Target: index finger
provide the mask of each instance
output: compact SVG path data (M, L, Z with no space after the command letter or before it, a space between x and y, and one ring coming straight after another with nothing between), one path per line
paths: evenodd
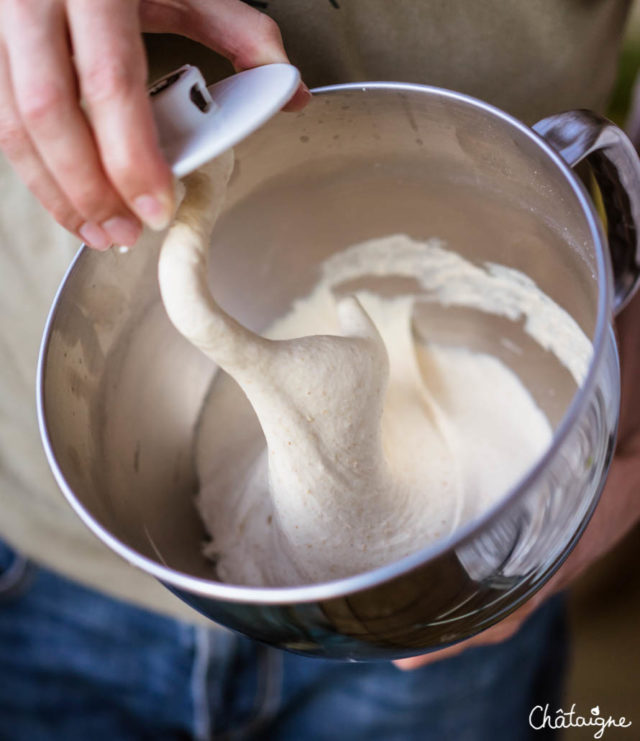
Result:
M177 3L161 3L142 0L140 10L144 29L155 33L177 33L190 38L208 47L230 60L235 70L240 71L272 63L289 63L279 28L276 22L264 13L239 0L190 0L189 4ZM296 111L304 108L311 98L310 91L301 80L298 89L283 110Z
M86 103L103 165L112 183L129 207L146 223L154 229L162 229L169 223L173 209L172 175L161 153L146 87L147 68L138 15L138 3L131 0L68 0L68 21L81 93Z

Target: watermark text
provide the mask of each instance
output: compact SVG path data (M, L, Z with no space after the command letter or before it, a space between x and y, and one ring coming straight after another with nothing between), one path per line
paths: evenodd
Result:
M606 717L600 714L599 706L592 707L587 716L577 714L575 702L568 712L560 708L554 712L550 711L548 703L544 706L538 705L534 706L529 715L529 726L535 730L550 729L585 728L590 727L595 728L594 739L602 739L606 728L628 728L633 724L624 717L616 719L611 716Z

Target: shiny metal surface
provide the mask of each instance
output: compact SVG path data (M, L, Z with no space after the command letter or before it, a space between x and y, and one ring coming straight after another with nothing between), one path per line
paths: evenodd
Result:
M637 288L640 280L640 160L632 143L623 131L603 117L591 111L579 110L554 115L539 122L533 128L540 134L560 153L571 167L586 159L590 165L600 189L607 218L608 243L614 269L615 283L614 307L617 311L624 307Z
M236 148L236 167L212 245L210 284L223 308L255 330L261 330L314 285L320 260L362 239L402 231L418 238L439 237L470 260L499 262L529 274L550 297L569 311L594 343L594 355L585 384L579 389L556 359L533 343L516 323L477 312L441 308L429 324L414 316L417 331L445 343L470 345L496 353L520 375L555 427L554 445L501 504L444 541L381 569L335 582L282 589L250 588L220 583L200 551L204 532L192 502L197 483L192 454L198 414L215 369L171 327L160 302L155 271L161 236L149 234L133 252L101 254L82 248L62 284L47 325L40 358L38 400L43 441L55 476L72 507L97 536L130 562L152 574L194 607L218 622L282 648L334 658L390 658L424 652L468 637L506 616L547 580L571 550L595 507L613 449L619 399L617 356L610 324L612 294L610 267L602 230L586 192L564 161L534 132L492 107L455 93L413 85L378 83L322 88L302 114L279 114Z

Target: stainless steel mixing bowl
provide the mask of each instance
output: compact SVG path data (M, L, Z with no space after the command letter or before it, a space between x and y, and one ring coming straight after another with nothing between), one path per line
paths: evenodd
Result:
M482 102L448 91L412 85L382 83L321 88L304 113L279 115L236 148L237 162L224 210L212 242L211 287L224 308L256 331L263 328L315 284L318 263L333 252L364 239L403 231L417 238L441 237L450 248L479 263L490 261L522 270L571 315L593 341L593 358L585 382L579 390L561 363L524 334L520 323L465 309L434 308L427 334L440 342L469 344L495 353L517 371L555 427L553 445L502 502L453 536L378 570L338 581L293 588L252 588L221 583L200 551L205 534L192 500L198 485L192 455L198 414L215 370L212 365L175 332L161 305L155 272L161 236L149 233L134 251L101 254L82 247L63 282L49 317L40 358L38 400L43 440L53 471L71 506L96 535L127 560L158 578L173 592L213 620L275 646L317 656L355 659L400 657L427 651L467 638L505 617L541 586L565 559L594 511L613 450L619 400L617 355L611 324L613 307L623 303L636 281L640 261L635 227L640 209L640 169L631 146L614 127L586 112L566 114L541 122L539 129L571 163L589 155L603 192L616 271L614 293L607 243L590 197L563 158L539 134Z

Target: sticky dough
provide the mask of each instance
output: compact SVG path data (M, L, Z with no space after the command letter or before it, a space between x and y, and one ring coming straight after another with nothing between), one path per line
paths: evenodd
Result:
M179 331L227 373L218 375L202 415L197 455L201 488L198 505L212 540L206 552L216 560L219 578L232 583L273 586L309 583L339 578L384 565L448 534L500 498L548 446L552 433L548 421L514 373L494 357L458 348L416 345L411 328L414 295L386 299L368 292L335 300L327 270L315 291L261 337L241 325L220 308L207 289L206 252L234 162L231 153L185 179L186 194L161 250L159 276L162 298L170 318ZM333 257L333 274L349 278L349 265L376 271L395 246L398 264L416 249L409 237L391 236ZM558 307L554 326L576 331ZM536 290L528 285L524 315ZM264 437L252 435L256 415ZM577 340L571 357L584 348ZM511 291L515 281L503 278Z

